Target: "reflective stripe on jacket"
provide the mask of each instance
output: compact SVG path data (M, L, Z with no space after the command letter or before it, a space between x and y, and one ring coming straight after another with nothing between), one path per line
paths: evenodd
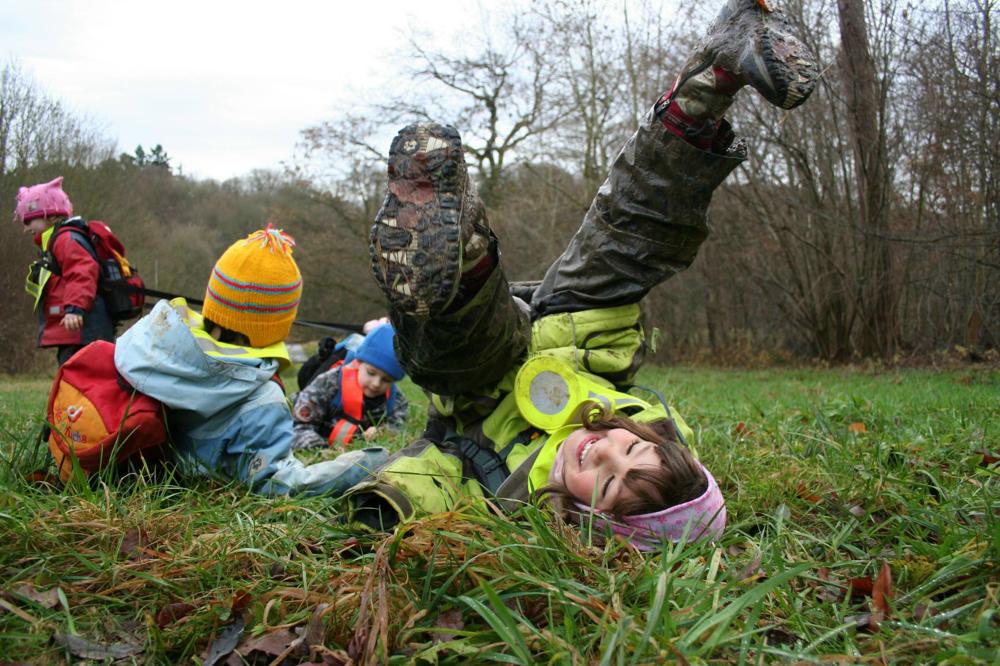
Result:
M232 359L273 359L277 361L279 369L284 369L291 364L289 353L286 345L282 340L266 347L255 348L226 343L216 340L204 329L204 320L201 314L191 309L183 297L179 297L170 301L170 305L186 324L200 349L208 356Z

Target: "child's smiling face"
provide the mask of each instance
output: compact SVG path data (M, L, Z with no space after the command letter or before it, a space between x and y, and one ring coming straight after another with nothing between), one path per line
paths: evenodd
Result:
M386 390L392 385L394 381L392 377L380 369L375 366L365 362L359 362L358 378L358 382L362 389L364 396L368 398L372 398L385 394Z
M557 454L555 481L560 481L577 501L600 511L609 511L623 500L632 498L634 491L626 485L625 476L629 471L643 467L656 468L663 465L655 443L642 439L628 430L621 428L606 430L588 430L581 427L570 434L562 444Z

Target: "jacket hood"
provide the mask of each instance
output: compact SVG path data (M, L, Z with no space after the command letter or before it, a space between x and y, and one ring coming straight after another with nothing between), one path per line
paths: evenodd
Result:
M203 352L189 327L167 301L159 301L148 315L142 318L116 341L115 365L124 378L139 391L159 400L171 409L189 410L207 418L247 399L257 388L269 381L279 367L275 359L245 358L222 358L210 356Z

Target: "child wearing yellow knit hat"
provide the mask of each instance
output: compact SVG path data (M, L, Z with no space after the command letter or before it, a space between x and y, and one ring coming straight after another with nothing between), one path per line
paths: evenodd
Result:
M265 347L283 341L287 336L296 315L302 291L302 278L291 251L295 244L293 239L282 231L269 227L231 245L215 264L209 279L204 300L203 316L218 326L244 335L251 347Z
M334 493L345 489L387 457L384 449L364 449L307 467L292 454L292 417L275 373L290 363L284 340L294 322L302 292L302 278L292 253L296 244L291 236L269 225L232 244L217 261L209 277L202 314L192 311L183 299L157 303L153 310L119 338L115 353L115 367L134 388L166 404L174 457L183 472L209 475L225 480L241 480L257 492L270 495Z

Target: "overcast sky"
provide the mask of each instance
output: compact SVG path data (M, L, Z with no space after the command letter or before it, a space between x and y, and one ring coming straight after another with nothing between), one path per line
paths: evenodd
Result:
M476 3L451 0L306 0L0 0L0 56L15 59L46 93L63 101L76 113L91 119L126 152L160 143L187 175L224 180L256 168L275 167L291 157L299 131L333 115L355 100L374 100L380 91L371 83L386 81L397 69L390 56L411 26L432 32L441 43L460 43L469 23L480 24ZM395 82L396 92L408 82Z

